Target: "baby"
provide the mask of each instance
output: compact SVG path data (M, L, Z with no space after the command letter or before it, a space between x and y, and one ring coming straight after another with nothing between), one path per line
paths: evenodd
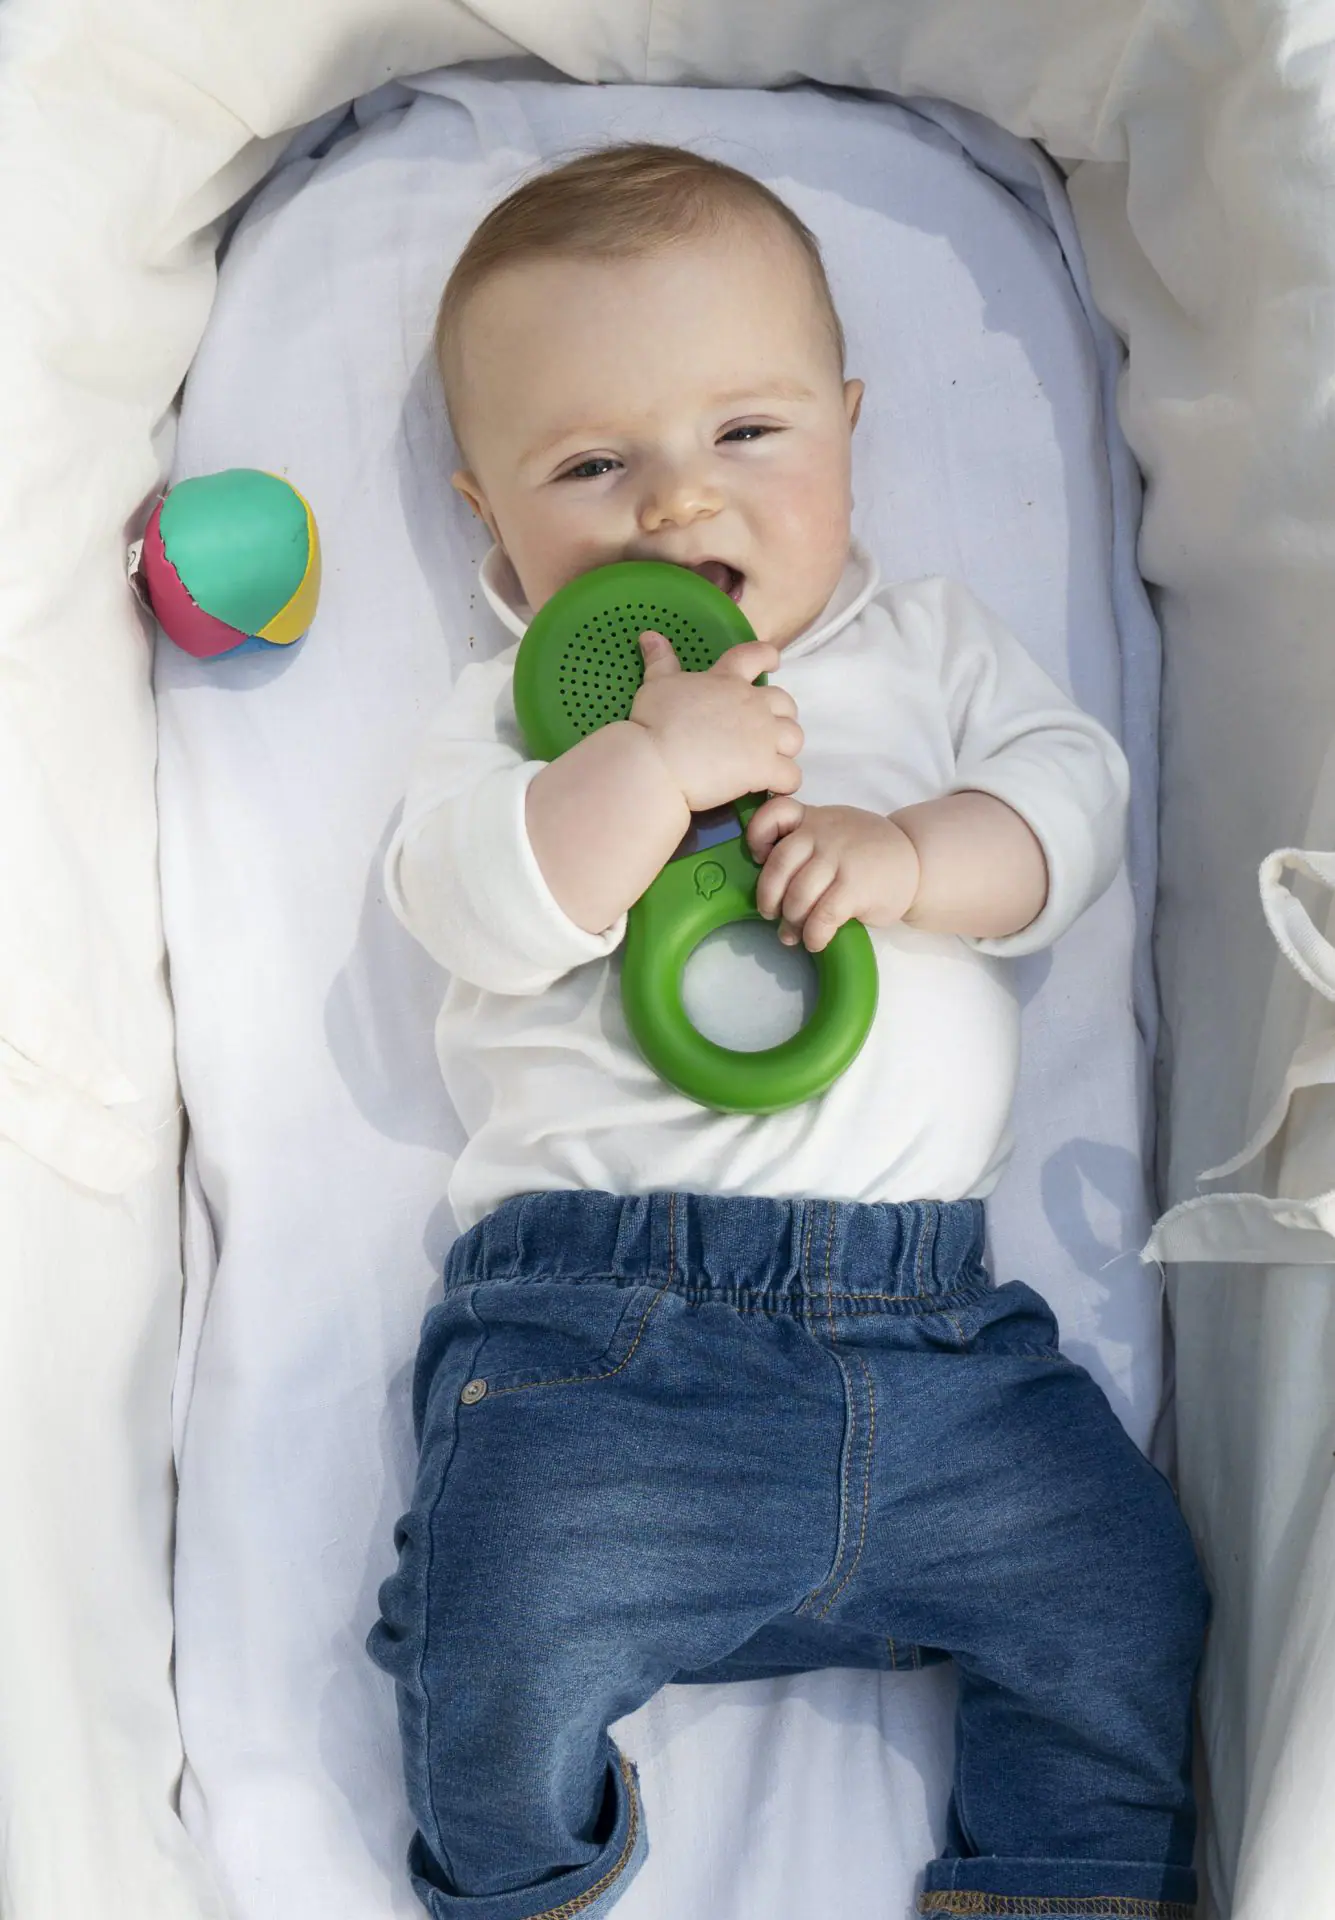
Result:
M394 909L451 976L437 1032L442 1071L469 1136L450 1188L460 1227L416 1360L418 1476L369 1651L397 1683L418 1894L435 1920L590 1920L614 1907L647 1849L636 1774L607 1729L669 1681L759 1677L836 1664L888 1669L952 1655L959 1673L958 1748L945 1851L926 1869L922 1913L1184 1920L1195 1910L1189 1707L1207 1607L1192 1548L1167 1484L1130 1441L1090 1376L1059 1354L1055 1319L1037 1292L986 1272L983 1204L1006 1158L1019 1020L1002 961L1051 944L1110 882L1120 858L1128 775L1120 752L962 586L939 579L886 588L850 535L850 446L861 402L814 238L785 204L748 176L674 148L603 149L529 181L486 218L460 257L442 300L436 347L464 467L453 482L494 537L481 585L511 633L573 576L615 560L654 559L694 569L737 600L758 638L687 674L661 634L643 635L645 677L631 712L546 765L525 758L511 697L515 650L467 669L429 735L387 863ZM767 1118L708 1111L657 1079L628 1038L616 972L627 912L681 842L693 814L758 790L771 795L749 822L761 913L814 954L852 917L870 928L881 978L877 1016L860 1055L823 1096Z

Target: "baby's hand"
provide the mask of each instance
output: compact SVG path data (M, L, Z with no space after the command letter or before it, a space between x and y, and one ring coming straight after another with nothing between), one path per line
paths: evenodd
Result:
M804 743L792 697L778 688L754 686L755 678L778 667L779 651L769 643L751 642L732 646L705 672L684 672L667 638L653 631L640 636L646 664L644 681L635 698L629 718L648 732L692 812L726 804L750 792L794 793L802 777L794 759Z
M918 859L912 840L892 820L863 809L840 806L804 806L789 797L768 799L753 815L746 837L754 857L763 864L756 891L758 910L768 919L780 917L779 937L787 945L804 944L811 953L821 952L844 922L855 918L875 927L899 923L913 904L919 881Z

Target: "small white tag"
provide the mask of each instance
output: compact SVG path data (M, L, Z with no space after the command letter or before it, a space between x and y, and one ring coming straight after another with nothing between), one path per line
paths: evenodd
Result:
M144 542L142 538L132 543L126 555L126 575L128 584L142 606L148 611L152 611L141 564Z

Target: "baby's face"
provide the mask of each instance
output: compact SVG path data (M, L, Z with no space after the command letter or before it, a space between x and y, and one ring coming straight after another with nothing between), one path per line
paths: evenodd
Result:
M508 556L534 610L570 579L592 568L628 558L681 563L704 572L741 604L758 636L781 646L812 621L839 582L850 539L850 440L862 383L843 380L827 322L798 244L778 226L738 221L645 258L610 261L551 258L506 267L481 285L463 313L456 412L471 466L454 477Z

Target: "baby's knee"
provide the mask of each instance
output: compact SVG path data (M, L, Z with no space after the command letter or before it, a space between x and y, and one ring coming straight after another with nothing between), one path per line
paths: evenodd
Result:
M1161 1505L1159 1522L1148 1544L1149 1573L1146 1582L1146 1611L1150 1628L1160 1641L1167 1640L1193 1673L1198 1662L1210 1613L1210 1599L1205 1579L1187 1523L1171 1494L1167 1493Z
M1088 1576L1099 1595L1103 1629L1117 1649L1117 1664L1161 1675L1189 1687L1198 1665L1210 1609L1209 1595L1189 1529L1166 1482L1146 1464L1146 1473L1155 1475L1150 1499L1135 1504L1118 1518L1108 1515L1100 1550Z

